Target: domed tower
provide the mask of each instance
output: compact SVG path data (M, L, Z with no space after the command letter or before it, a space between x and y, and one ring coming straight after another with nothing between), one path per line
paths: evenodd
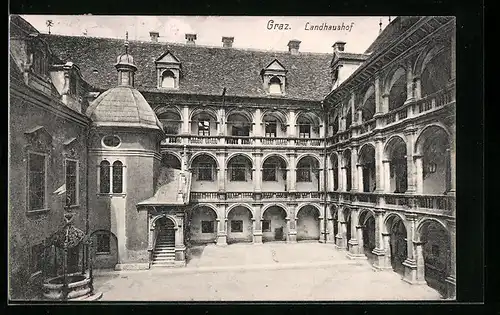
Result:
M89 146L89 191L90 227L96 250L96 267L123 269L149 269L148 238L148 224L147 213L136 211L136 204L154 194L155 190L155 177L160 164L160 156L159 152L160 142L165 136L160 122L143 95L134 88L134 74L137 69L132 56L128 52L128 42L125 41L125 54L118 56L115 66L118 73L118 86L104 92L94 100L85 113L92 121L92 134Z

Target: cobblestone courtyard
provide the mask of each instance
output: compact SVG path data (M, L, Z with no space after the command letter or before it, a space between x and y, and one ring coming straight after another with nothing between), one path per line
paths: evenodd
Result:
M345 257L345 252L337 250L331 246L317 243L297 244L286 244L275 243L259 245L241 244L224 247L210 246L193 248L192 256L186 268L156 268L144 271L99 272L95 279L95 290L103 292L102 301L248 301L285 300L289 301L314 300L326 301L359 300L437 300L441 298L438 292L426 286L413 286L402 281L400 275L391 271L375 272L367 260L350 260Z

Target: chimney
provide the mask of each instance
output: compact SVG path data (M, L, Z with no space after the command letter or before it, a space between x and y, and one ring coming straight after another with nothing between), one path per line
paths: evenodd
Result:
M333 47L334 52L342 52L344 51L344 47L346 43L347 42L338 41L334 43L332 47Z
M195 45L195 40L197 39L197 35L195 34L185 34L186 44Z
M295 55L299 53L299 48L301 41L297 40L290 40L288 44L290 54Z
M152 42L158 42L159 32L151 31L149 32L150 36Z
M234 37L222 37L222 41L224 49L225 48L231 48L234 41Z

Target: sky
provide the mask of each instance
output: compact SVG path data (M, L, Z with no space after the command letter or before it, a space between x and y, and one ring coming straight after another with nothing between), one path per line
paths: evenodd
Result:
M124 38L127 31L131 40L150 40L149 31L156 31L160 33L159 42L185 43L185 33L197 33L196 45L222 46L221 40L223 36L234 37L233 48L245 48L284 51L288 50L287 43L292 39L301 40L300 51L305 52L331 53L333 44L337 41L346 41L345 51L355 53L363 53L375 39L379 33L380 25L382 21L382 30L389 22L389 17L341 16L315 16L311 17L303 16L114 16L92 15L21 15L42 33L48 33L47 20L52 20L51 34L82 36ZM314 25L320 26L324 23L328 26L346 26L344 30L313 30Z

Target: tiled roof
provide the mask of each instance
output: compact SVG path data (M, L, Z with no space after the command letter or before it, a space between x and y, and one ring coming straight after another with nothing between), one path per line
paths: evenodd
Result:
M364 53L371 53L377 51L381 49L385 46L392 42L405 32L411 25L415 24L418 20L423 18L418 16L399 16L392 20L391 22L382 32L369 47Z
M149 128L162 130L161 124L157 118L154 112L141 93L132 87L118 86L110 89L102 93L98 98L93 101L86 111L86 115L98 126L129 127Z
M286 82L286 94L284 98L294 99L317 100L323 99L331 90L330 64L333 54L303 53L296 55L284 52L263 51L167 43L130 41L129 51L133 56L138 69L135 76L135 88L140 89L156 89L157 81L155 60L167 51L171 52L181 62L182 72L178 91L168 91L168 93L179 93L209 95L221 95L223 88L227 87L227 96L266 97L260 71L276 58L288 70ZM72 61L80 67L84 79L92 85L103 90L108 89L116 85L117 75L114 65L117 56L124 52L123 40L116 39L73 36L51 35L43 35L55 53L64 61Z
M24 34L34 33L38 34L40 32L28 22L24 19L18 15L12 14L14 15L10 15L10 19L11 33L16 33L20 31L21 29ZM13 24L19 28L15 29L17 28L12 28L12 24Z
M370 56L366 54L362 54L343 52L336 52L336 55L337 53L339 59L358 60L363 61L367 59Z

